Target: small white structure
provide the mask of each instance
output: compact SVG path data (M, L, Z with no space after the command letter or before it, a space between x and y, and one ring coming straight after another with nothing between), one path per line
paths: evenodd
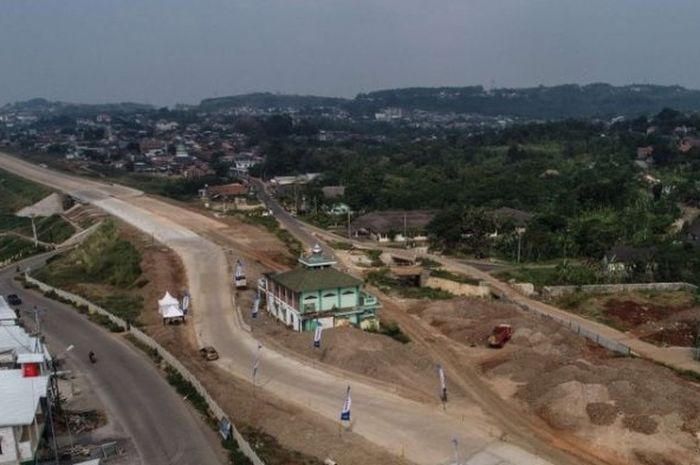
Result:
M4 298L0 295L0 326L13 326L17 324L18 319L15 310L11 308Z
M48 397L49 375L32 376L20 369L0 370L0 442L3 446L0 450L0 464L15 465L34 462L35 455L46 423L44 410L40 399Z
M178 300L166 291L166 293L163 298L158 301L159 307L159 312L163 320L163 325L169 321L173 321L180 320L184 322L185 316L184 312L181 307Z

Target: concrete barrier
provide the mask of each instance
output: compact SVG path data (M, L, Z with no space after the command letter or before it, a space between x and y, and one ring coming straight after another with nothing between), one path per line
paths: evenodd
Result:
M440 289L451 293L452 294L462 296L489 297L491 293L489 285L474 285L462 283L442 278L434 277L431 276L426 279L425 286L427 287Z
M558 297L577 292L596 294L619 293L634 291L675 291L684 290L694 292L698 289L697 286L683 282L671 282L669 283L640 283L618 284L587 285L573 286L546 286L542 288L542 293L543 297Z
M197 378L175 357L148 335L134 326L127 325L126 321L114 315L101 307L96 305L80 296L71 293L51 286L36 279L25 273L25 278L28 283L35 285L43 292L54 292L60 297L76 305L86 306L89 312L106 316L115 324L121 327L141 343L158 352L159 356L185 379L192 384L197 391L205 400L214 416L220 421L224 418L231 426L231 432L241 451L255 465L265 465L250 445L243 437L230 419Z

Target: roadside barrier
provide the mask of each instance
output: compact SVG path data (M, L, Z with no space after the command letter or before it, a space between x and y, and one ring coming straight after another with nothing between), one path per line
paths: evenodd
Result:
M230 425L230 431L240 450L254 465L266 465L243 437L217 402L213 399L205 388L193 374L175 357L153 339L142 331L106 310L82 297L46 284L32 277L25 273L25 278L27 282L34 285L43 292L53 292L62 299L70 302L77 306L85 306L90 313L96 313L109 318L111 322L130 334L141 343L156 351L161 358L191 384L207 403L210 411L217 418L219 425L224 424Z
M578 324L572 320L560 316L547 313L535 307L519 301L508 298L504 293L492 287L492 293L498 296L499 299L516 305L525 311L530 312L546 320L554 321L579 335L588 339L609 350L625 356L630 356L632 352L630 347L618 341L610 339Z

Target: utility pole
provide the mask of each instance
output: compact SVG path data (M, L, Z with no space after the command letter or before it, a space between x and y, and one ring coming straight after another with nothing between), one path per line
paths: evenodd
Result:
M36 248L38 247L38 238L37 231L34 218L34 214L31 214L30 216L33 234L34 242L35 249Z
M348 239L352 239L351 232L350 215L350 211L348 208L347 215L347 231Z

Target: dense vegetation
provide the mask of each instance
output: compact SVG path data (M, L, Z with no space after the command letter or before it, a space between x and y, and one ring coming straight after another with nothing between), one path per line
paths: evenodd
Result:
M129 291L142 286L148 282L141 279L141 254L130 242L120 237L119 232L114 222L107 221L77 248L64 256L58 256L36 274L37 279L56 287L79 293L118 316L136 323L143 306L143 297ZM84 284L99 285L87 292ZM108 292L101 292L104 285L109 286Z
M260 93L205 99L199 104L199 109L207 111L240 106L259 108L298 109L321 106L339 108L356 115L373 116L375 112L387 107L397 107L406 110L419 110L443 113L455 113L547 119L578 118L655 113L666 107L687 111L700 110L700 91L686 89L679 86L631 85L618 87L606 84L598 83L581 86L573 84L548 87L543 86L532 88L503 88L487 90L480 86L389 89L360 94L354 99Z
M25 256L34 252L33 244L25 239L33 236L30 218L14 216L18 210L37 202L50 194L51 190L43 185L37 184L4 171L0 169L0 223L0 262L15 256ZM59 243L69 238L74 232L74 228L57 214L47 217L41 217L35 219L38 239L43 242Z
M404 140L382 145L361 144L303 145L288 141L271 143L261 172L276 174L322 172L323 177L300 194L312 204L322 203L315 215L323 215L323 204L344 201L357 212L390 209L429 209L437 213L429 228L433 247L452 253L483 256L493 255L515 260L519 251L523 262L570 258L599 269L576 274L564 269L565 282L596 275L601 282L623 278L606 273L601 261L618 245L649 251L648 256L630 265L625 280L687 280L700 283L700 255L680 223L682 212L700 206L700 149L679 151L680 140L700 132L700 117L665 109L650 120L645 117L610 124L592 121L567 121L523 125L476 135L454 133L432 140ZM346 185L345 197L332 201L324 201L320 188L325 185ZM527 220L494 212L505 207L526 214ZM651 147L654 155L638 160L637 147ZM646 168L638 166L640 161L649 164Z

